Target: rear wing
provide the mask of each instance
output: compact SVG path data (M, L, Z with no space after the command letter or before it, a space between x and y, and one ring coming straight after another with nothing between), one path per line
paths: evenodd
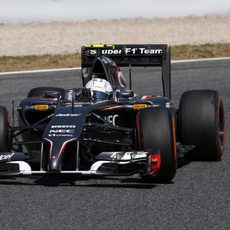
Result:
M136 67L141 66L145 67L152 66L158 66L162 67L162 73L163 93L165 97L171 98L171 62L170 47L165 44L150 44L146 45L142 44L117 44L113 45L97 44L92 45L86 45L81 47L81 53L82 69L92 67L93 64L96 58L100 56L106 56L110 58L117 64L121 67Z

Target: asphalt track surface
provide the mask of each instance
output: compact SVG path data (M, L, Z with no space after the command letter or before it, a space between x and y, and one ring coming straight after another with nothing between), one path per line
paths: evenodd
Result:
M229 130L227 136L227 143L224 155L221 162L187 162L182 159L175 178L171 184L144 184L137 175L130 177L95 179L79 179L75 181L63 179L21 178L0 180L0 229L135 229L230 229L230 161ZM183 63L175 63L172 67L172 96L176 106L183 91L191 89L198 89L205 88L218 90L223 96L227 126L229 125L230 109L230 60ZM11 100L15 99L16 104L25 97L30 88L40 86L61 86L65 88L80 87L80 71L71 71L0 76L0 104L4 105L11 110ZM138 94L151 93L161 93L159 71L155 70L138 68L133 75L133 82L134 88Z

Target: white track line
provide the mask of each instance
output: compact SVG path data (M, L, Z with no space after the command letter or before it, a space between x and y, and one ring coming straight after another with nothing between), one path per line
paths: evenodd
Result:
M173 60L170 62L175 63L184 63L197 62L212 61L226 60L230 60L230 57L219 57L217 58L209 58L195 59L179 60Z
M21 71L5 72L0 72L0 75L9 75L18 74L16 75L20 74L24 74L37 73L52 72L66 71L79 70L82 68L80 67L76 67L72 68L65 68L51 69L47 69L35 70Z
M21 71L5 72L0 72L0 76L3 75L12 75L17 74L15 75L22 74L39 73L49 72L70 71L75 70L79 70L82 68L80 67L75 67L73 68L66 68L50 69L32 70L25 71ZM230 60L230 57L222 57L218 58L212 58L196 59L178 60L172 60L172 63L183 63L200 62L211 61L226 60Z

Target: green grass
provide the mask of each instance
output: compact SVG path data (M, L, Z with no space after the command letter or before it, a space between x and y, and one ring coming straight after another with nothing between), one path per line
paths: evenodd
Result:
M0 72L10 71L29 70L38 69L61 68L76 67L81 65L81 57L79 53L75 53L71 54L47 55L35 56L37 55L27 56L0 56ZM230 43L226 44L214 44L192 45L182 45L172 46L172 60L188 59L201 58L224 57L230 57Z

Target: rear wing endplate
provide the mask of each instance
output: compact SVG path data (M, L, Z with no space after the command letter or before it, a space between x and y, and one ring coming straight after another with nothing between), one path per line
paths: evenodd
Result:
M93 45L86 45L81 47L81 54L82 68L91 68L96 58L100 56L106 56L110 58L117 64L121 67L134 67L141 66L145 67L150 66L158 66L162 67L162 75L163 89L163 93L165 97L171 98L171 64L170 47L165 44L121 44L110 45L100 44L95 44Z

